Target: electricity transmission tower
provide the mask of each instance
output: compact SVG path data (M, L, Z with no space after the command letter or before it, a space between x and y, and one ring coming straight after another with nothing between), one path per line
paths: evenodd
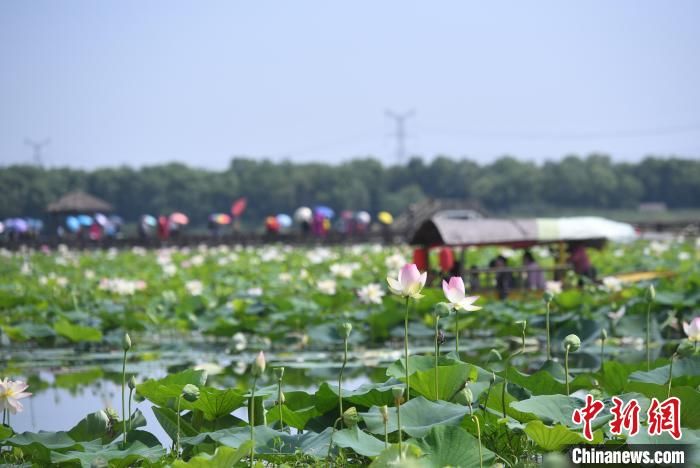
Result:
M405 140L406 138L405 121L416 113L412 110L401 113L394 112L390 110L385 111L386 116L394 121L396 126L396 130L393 136L396 138L396 153L397 163L402 164L405 159Z
M50 139L47 138L40 142L25 138L25 144L31 148L33 153L33 160L36 165L41 167L43 164L42 153L44 148L50 143Z

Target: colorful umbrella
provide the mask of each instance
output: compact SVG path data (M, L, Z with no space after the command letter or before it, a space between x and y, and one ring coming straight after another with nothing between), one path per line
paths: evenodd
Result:
M219 214L213 214L210 216L210 220L217 224L224 225L226 225L230 224L232 220L230 215L222 213L217 213Z
M365 211L361 211L356 213L355 217L358 222L362 224L369 224L371 221L371 217L369 213Z
M297 209L294 214L294 220L299 223L306 222L311 222L313 215L312 210L309 208L304 206Z
M157 226L157 220L154 216L150 215L143 215L141 219L141 222L144 226L155 227Z
M96 213L98 214L95 214L95 221L101 226L105 226L108 222L109 221L107 217L104 215L100 213Z
M235 217L239 217L245 210L247 206L247 200L244 196L235 201L232 205L231 210L231 214Z
M325 218L329 219L334 218L335 214L334 210L327 206L316 206L314 210L315 213L320 215Z
M189 223L189 219L185 214L178 212L176 212L170 215L170 221L173 223L181 225L186 225Z
M292 219L289 215L285 214L278 214L276 218L279 224L282 228L286 228L291 227L293 223Z
M93 219L91 216L87 215L78 215L77 219L82 226L88 227L92 225L93 223Z
M383 211L378 213L378 219L382 224L389 225L393 223L393 217L389 212Z
M80 228L80 222L77 217L72 216L68 216L66 219L66 225L68 229L72 232L77 232Z

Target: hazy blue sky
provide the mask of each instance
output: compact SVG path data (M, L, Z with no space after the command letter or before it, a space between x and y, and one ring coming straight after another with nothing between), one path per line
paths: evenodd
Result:
M48 164L90 167L127 163L135 166L173 160L211 168L224 168L233 154L277 159L338 161L369 154L394 163L393 127L383 110L416 109L416 116L407 122L409 153L430 157L440 153L487 162L505 153L540 161L571 153L607 152L617 159L634 160L651 153L700 157L700 1L484 1L247 1L4 1L0 13L0 164L32 161L23 139L52 137L44 157Z

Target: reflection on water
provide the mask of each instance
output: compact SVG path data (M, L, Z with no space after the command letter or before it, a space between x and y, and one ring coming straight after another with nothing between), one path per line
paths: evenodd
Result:
M34 396L22 401L26 410L12 417L11 425L16 432L33 431L68 431L88 414L111 406L121 416L121 352L86 352L75 349L25 350L10 352L6 347L2 354L3 375L26 379ZM127 374L136 376L137 382L164 377L170 373L193 367L207 370L209 376L207 385L223 388L237 388L245 392L250 386L248 367L256 355L252 352L229 354L223 349L201 349L182 342L150 351L129 353ZM268 367L286 366L284 382L285 391L298 390L314 392L324 380L335 386L343 355L334 351L268 353ZM395 349L358 349L350 353L344 381L344 388L352 390L366 383L386 381L385 367L403 356L398 345ZM466 340L461 345L463 359L483 364L491 347L503 347L503 342L496 338ZM600 364L596 343L591 343L589 347L571 356L571 372L596 370ZM146 429L157 437L167 447L172 443L156 419L148 401L133 401L131 410L140 409L147 420ZM540 349L536 340L528 355L519 357L513 364L524 370L534 370L543 363ZM626 346L620 349L609 345L606 350L620 360L639 360L644 350ZM259 386L275 384L275 379L271 371L258 381ZM432 354L432 345L413 347L411 352L417 354ZM243 420L247 420L247 410L241 407L233 414ZM453 349L448 341L442 348L443 353Z

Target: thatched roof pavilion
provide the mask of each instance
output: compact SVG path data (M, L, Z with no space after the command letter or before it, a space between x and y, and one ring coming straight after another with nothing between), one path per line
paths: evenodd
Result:
M63 196L55 202L50 203L47 207L47 212L58 215L63 214L88 214L101 212L101 213L114 211L112 205L105 201L99 198L81 191L74 191Z

